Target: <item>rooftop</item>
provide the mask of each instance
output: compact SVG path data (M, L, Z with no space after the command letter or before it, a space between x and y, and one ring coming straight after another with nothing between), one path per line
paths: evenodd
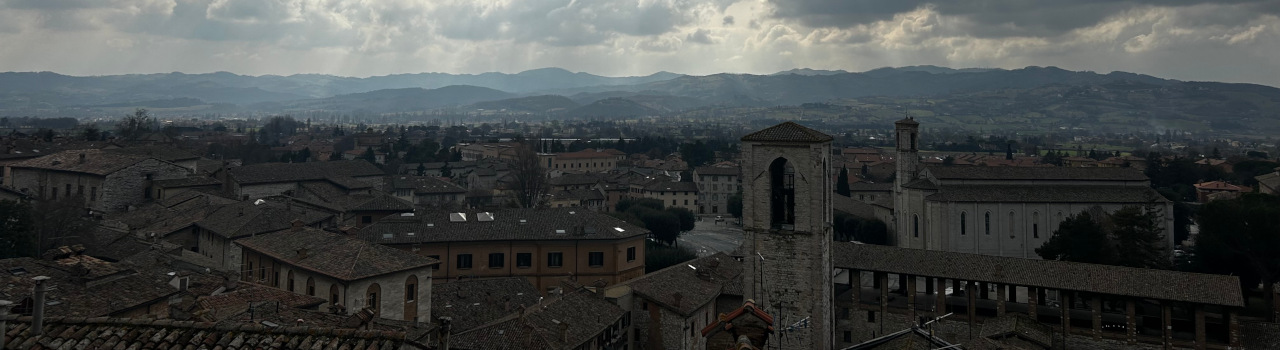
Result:
M742 137L740 141L753 142L802 142L806 143L827 142L834 140L831 136L791 121L787 121L777 125L761 130L754 132Z
M606 331L626 314L624 310L592 292L581 287L566 292L563 296L543 303L541 307L536 306L524 312L523 318L519 313L510 315L500 320L475 329L455 334L450 346L461 349L573 349L580 345L589 343L599 334Z
M152 157L147 156L112 152L95 149L86 149L84 150L68 150L12 164L10 166L16 168L32 168L83 173L105 176Z
M555 240L614 240L645 236L648 231L611 216L582 208L545 208L541 209L512 209L490 212L488 217L481 212L450 213L443 211L420 212L410 216L406 215L386 217L360 230L355 236L368 241L383 244L401 244L435 242L468 241Z
M727 285L740 278L743 271L742 263L723 253L718 253L672 266L622 283L644 298L687 317L719 296Z
M940 192L927 195L926 199L930 201L949 202L1024 202L1047 203L1075 203L1079 202L1102 203L1142 203L1155 202L1160 203L1168 201L1157 192L1149 187L1087 186L1013 186L991 185L953 185L944 187Z
M1173 301L1240 307L1244 306L1238 277L1232 276L1204 274L1047 260L1004 257L952 252L901 248L853 243L834 242L833 255L833 267L973 281L979 281L1107 294Z
M520 306L531 307L542 299L541 292L523 277L505 277L486 279L470 279L453 282L432 284L432 317L451 317L454 333L466 331L491 322L518 311Z
M438 264L437 260L362 240L314 228L301 227L294 229L240 239L235 242L249 250L258 252L292 265L345 281L349 281Z
M320 348L367 349L427 348L422 345L405 340L405 335L399 332L369 331L323 327L272 327L260 325L243 325L221 326L212 323L168 320L66 317L49 317L44 320L43 335L35 336L30 332L31 317L21 317L15 322L9 322L4 334L9 348L18 349L57 348L96 349L168 349L172 348L211 349L225 349L277 348L300 349Z
M1147 177L1139 170L1132 168L1085 168L1063 167L995 167L985 166L943 167L927 167L927 171L935 178L942 180L1028 180L1041 181L1064 180L1107 181L1148 181Z
M351 177L382 176L385 172L365 160L343 160L341 161L309 162L305 163L267 163L241 166L229 169L230 176L239 184L247 184L317 180L322 180L330 178Z

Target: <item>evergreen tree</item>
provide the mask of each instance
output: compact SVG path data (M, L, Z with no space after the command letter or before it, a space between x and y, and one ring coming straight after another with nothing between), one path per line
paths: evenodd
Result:
M850 185L848 181L848 174L847 167L842 167L839 173L837 181L837 186L836 190L837 194L847 197L851 197L851 192Z
M1040 247L1035 249L1036 253L1046 260L1059 260L1100 264L1112 264L1115 260L1115 253L1108 241L1106 233L1100 224L1089 211L1085 211L1067 218L1052 235L1050 239Z

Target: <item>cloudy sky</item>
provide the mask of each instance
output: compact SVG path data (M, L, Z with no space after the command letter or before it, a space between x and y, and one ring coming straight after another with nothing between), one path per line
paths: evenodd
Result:
M476 73L491 71L512 72L551 66L604 75L644 75L660 71L702 75L723 72L765 74L798 67L862 71L879 67L929 64L942 66L1016 68L1033 65L1103 72L1122 70L1178 79L1261 83L1280 87L1280 0L1135 0L1127 1L1071 0L1043 1L1007 0L551 0L0 0L0 71L49 71L77 75L227 71L250 75L312 73L360 76L423 72Z

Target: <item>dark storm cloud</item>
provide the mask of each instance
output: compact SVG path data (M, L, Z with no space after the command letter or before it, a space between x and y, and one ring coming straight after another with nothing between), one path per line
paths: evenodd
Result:
M979 37L1044 36L1056 36L1071 30L1093 25L1106 18L1131 9L1147 6L1173 6L1182 7L1204 4L1241 5L1239 13L1221 14L1201 19L1227 24L1241 20L1240 15L1248 13L1250 18L1260 12L1280 13L1280 5L1271 0L1135 0L1117 1L1095 0L1045 1L1033 0L946 0L928 1L912 0L890 1L868 0L769 0L774 6L771 16L775 18L794 19L813 27L848 27L892 19L895 15L928 6L943 15L960 17L968 21L959 27L967 34Z

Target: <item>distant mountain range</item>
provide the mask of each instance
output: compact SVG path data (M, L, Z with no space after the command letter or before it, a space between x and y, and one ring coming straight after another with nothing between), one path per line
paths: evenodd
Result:
M694 76L663 72L637 77L607 77L555 68L537 69L513 74L497 73L469 74L417 73L358 78L311 74L284 76L248 76L222 72L202 74L177 73L78 77L47 72L25 73L0 73L0 115L66 115L79 116L108 115L136 107L154 108L163 113L196 113L207 110L276 113L290 113L296 111L330 111L376 113L406 112L450 108L462 110L609 117L662 114L714 106L741 107L779 106L871 97L927 97L972 96L977 93L1061 86L1074 87L1106 87L1124 95L1126 86L1156 99L1200 94L1153 94L1149 91L1192 91L1196 89L1212 89L1213 106L1222 105L1233 111L1261 117L1275 112L1272 106L1280 104L1280 89L1254 84L1193 83L1123 72L1103 74L1065 70L1054 67L1029 67L1018 69L948 68L931 65L876 69L855 73L839 70L794 69L767 75L725 74Z

